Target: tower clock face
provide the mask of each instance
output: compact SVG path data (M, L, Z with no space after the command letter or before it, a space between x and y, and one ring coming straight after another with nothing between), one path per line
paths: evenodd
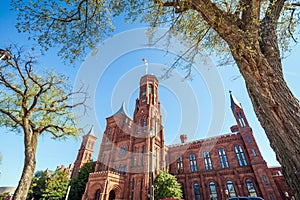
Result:
M127 149L128 149L126 145L122 145L119 152L119 156L123 156L127 153Z

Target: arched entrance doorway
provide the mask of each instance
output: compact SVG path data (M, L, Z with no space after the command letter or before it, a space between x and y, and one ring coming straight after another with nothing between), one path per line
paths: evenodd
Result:
M109 193L109 200L114 200L116 197L115 191L113 190L112 189Z

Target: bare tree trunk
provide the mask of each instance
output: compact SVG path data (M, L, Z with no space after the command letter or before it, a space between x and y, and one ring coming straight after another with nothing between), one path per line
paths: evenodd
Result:
M34 174L34 172L36 165L36 151L38 140L38 134L34 134L30 132L28 133L29 132L25 133L24 132L25 154L25 160L21 178L19 182L18 186L13 197L13 200L25 200Z

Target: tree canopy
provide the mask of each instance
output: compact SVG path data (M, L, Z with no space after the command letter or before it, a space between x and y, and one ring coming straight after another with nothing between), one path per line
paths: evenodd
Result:
M46 179L45 185L45 189L42 195L46 200L56 199L59 200L64 200L66 195L70 180L69 175L70 177L68 170L59 170L55 172Z
M27 194L33 175L36 163L36 158L35 158L38 141L38 136L48 133L55 139L58 138L64 139L70 136L76 137L80 131L76 123L76 118L71 109L82 105L83 107L86 97L85 91L81 89L74 92L68 84L68 80L65 76L54 73L50 71L45 71L38 74L41 70L34 67L37 63L31 55L23 56L21 48L16 48L11 58L0 63L0 126L4 126L15 132L23 133L24 137L25 153L24 165L22 175L14 195L13 199L26 199Z
M95 167L96 162L90 162L85 164L80 168L80 169L78 173L74 179L72 179L71 183L71 187L68 200L69 199L76 200L81 200L82 196L84 193L86 185L88 181L89 173L93 172Z
M140 0L118 1L94 0L67 0L57 1L35 0L12 0L12 5L19 11L17 29L23 32L30 32L30 37L41 45L46 50L57 44L60 48L59 55L72 62L88 49L92 48L110 34L113 30L112 21L113 17L121 15L131 21L142 19L153 27L167 26L172 34L183 34L182 42L190 47L188 51L179 56L192 62L199 50L204 49L214 52L224 58L226 62L234 60L245 81L247 90L255 112L270 141L271 146L274 150L279 161L283 167L283 172L289 185L295 194L296 198L300 199L300 181L295 175L300 171L300 162L298 156L300 152L300 109L299 102L291 92L284 79L281 60L285 52L298 40L300 17L299 9L300 3L295 0L239 0L235 1L225 0L184 0L180 1L174 0L152 0L146 1Z
M44 191L45 191L46 183L47 175L48 177L47 171L37 171L34 176L31 183L29 191L28 190L27 200L36 199L42 199Z
M160 171L157 176L156 176L153 184L154 188L154 198L155 200L159 200L165 198L182 198L182 192L180 184L178 183L176 178L175 176L170 174L166 171Z
M58 170L51 174L46 170L44 171L40 171L36 172L32 180L29 191L27 197L28 200L35 199L35 200L42 199L58 199L62 200L65 198L70 179L68 170Z

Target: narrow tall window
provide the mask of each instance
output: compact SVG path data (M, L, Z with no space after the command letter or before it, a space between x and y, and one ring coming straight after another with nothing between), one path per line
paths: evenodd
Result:
M248 143L250 144L251 142L251 138L248 134L247 139Z
M226 183L226 185L228 192L229 197L236 197L236 194L233 183L232 181L228 180Z
M190 154L190 168L191 172L196 172L197 170L196 155L194 154Z
M198 183L194 183L193 187L194 189L195 200L201 200L200 189L200 188Z
M246 183L247 189L249 193L249 196L253 196L256 197L257 195L253 182L249 179L246 179Z
M258 156L257 155L255 149L252 148L252 152L254 157Z
M237 159L239 164L239 166L247 166L247 162L242 148L240 145L236 145L234 148L234 150L236 154Z
M126 175L126 165L124 165L123 172L124 175Z
M177 167L178 173L183 173L183 159L181 154L177 160Z
M207 151L203 153L204 161L205 165L205 169L208 170L212 170L213 168L210 155L210 152Z
M140 131L141 125L141 119L138 119L137 132L138 136L140 134L141 130Z
M264 175L263 174L262 178L265 185L268 186L269 184L269 183L266 176Z
M212 200L218 200L218 197L215 183L214 182L210 182L209 185L210 190L210 194L212 198Z
M134 147L133 160L133 166L135 167L137 164L137 147Z
M244 120L243 116L241 112L237 112L238 120L239 122L241 127L245 127L246 125L245 121Z
M146 132L147 123L147 119L146 115L143 119L143 132Z
M144 158L145 150L145 146L142 146L142 154L141 165L144 166Z
M122 173L122 165L120 164L118 169L118 173Z
M219 148L218 151L218 153L222 169L223 168L229 168L229 165L225 150L224 148Z
M153 87L154 86L150 85L148 87L148 94L151 94L153 91Z

